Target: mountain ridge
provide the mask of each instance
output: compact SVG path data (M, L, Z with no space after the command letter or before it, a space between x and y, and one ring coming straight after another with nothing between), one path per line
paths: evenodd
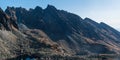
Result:
M11 32L13 34L20 40L17 44L15 41L17 47L17 45L24 50L23 52L19 52L19 53L24 54L29 54L40 53L41 51L46 53L47 52L52 54L65 55L73 56L76 55L82 55L107 54L120 54L120 32L116 30L108 25L102 22L100 23L98 23L89 18L82 19L81 17L77 15L63 10L59 10L53 6L52 5L48 5L45 9L40 8L42 7L37 6L33 9L26 10L25 8L19 7L8 7L3 13L7 15L12 19L14 23L10 23L15 27L19 29L16 30ZM27 41L27 44L18 44L21 42L26 43ZM3 18L1 15L0 18ZM21 36L19 39L19 35ZM3 20L4 22L4 19L0 19ZM9 20L8 18L7 20ZM11 26L10 24L9 26ZM16 40L17 42L17 39Z

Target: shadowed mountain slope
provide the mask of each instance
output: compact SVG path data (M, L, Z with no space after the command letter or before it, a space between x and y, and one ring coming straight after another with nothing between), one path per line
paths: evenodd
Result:
M19 42L17 42L15 46L19 45L18 46L23 49L23 52L19 52L22 54L27 54L42 53L64 55L83 55L102 54L120 54L120 32L119 32L113 28L106 24L102 22L100 23L98 23L89 18L82 19L82 18L77 15L74 14L63 10L59 10L53 6L49 5L48 4L47 8L43 9L42 8L38 6L34 9L25 10L27 9L20 7L7 7L7 8L4 13L2 10L0 13L0 21L2 30L4 28L12 34L17 37L16 42L20 38ZM24 43L26 44L20 44L20 42ZM10 21L11 22L6 22L6 21ZM11 41L14 39L10 40ZM11 30L12 28L12 32ZM14 47L13 45L12 47Z
M0 25L1 23L0 29L1 27L0 32L0 60L4 60L5 59L14 57L26 54L29 55L37 53L44 54L52 54L50 55L54 54L52 55L56 54L60 55L64 53L65 54L62 48L60 46L59 47L57 43L52 41L43 31L35 29L31 29L27 28L24 24L18 24L18 23L15 17L17 17L13 14L16 12L13 11L10 13L14 15L8 15L0 9Z

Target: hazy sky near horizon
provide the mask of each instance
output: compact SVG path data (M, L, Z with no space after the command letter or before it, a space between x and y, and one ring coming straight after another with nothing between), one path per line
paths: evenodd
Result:
M94 20L95 21L100 22L104 22L111 26L120 31L120 0L0 0L0 7L4 10L5 10L7 6L11 6L20 7L20 6L28 9L30 8L34 8L35 6L39 6L43 8L47 8L46 7L48 4L53 5L57 8L59 9L66 10L66 11L74 13L78 15L84 19L86 17L88 17Z

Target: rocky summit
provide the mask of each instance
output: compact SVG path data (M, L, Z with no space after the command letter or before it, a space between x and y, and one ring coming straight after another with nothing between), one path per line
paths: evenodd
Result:
M33 9L31 8L28 10L24 8L20 7L7 7L7 8L4 12L1 8L0 11L0 59L11 59L17 57L19 60L19 57L24 58L26 57L24 56L30 56L34 58L43 58L44 60L44 57L48 56L48 59L55 60L56 60L55 56L64 60L69 58L70 59L72 60L72 58L77 60L78 59L79 60L79 58L74 56L92 55L107 54L120 54L120 32L111 27L103 22L99 23L96 22L89 18L82 19L81 17L75 14L62 10L60 10L51 5L49 5L44 9L40 8L42 7L37 6Z

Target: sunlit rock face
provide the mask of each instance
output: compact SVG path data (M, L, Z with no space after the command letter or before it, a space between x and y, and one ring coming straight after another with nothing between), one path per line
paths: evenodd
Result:
M53 6L49 5L44 9L40 8L42 7L37 6L36 8L27 10L25 8L19 7L7 7L7 8L4 13L1 8L0 11L0 48L0 52L4 52L6 53L1 53L0 55L2 54L1 58L9 58L21 55L26 55L24 54L30 55L38 53L39 54L43 54L41 55L47 54L47 56L51 56L56 55L65 56L84 55L104 54L120 54L120 44L119 46L120 40L120 32L119 32L113 28L102 22L100 23L98 23L89 18L82 19L82 18L77 15L74 14L63 10L59 10Z

